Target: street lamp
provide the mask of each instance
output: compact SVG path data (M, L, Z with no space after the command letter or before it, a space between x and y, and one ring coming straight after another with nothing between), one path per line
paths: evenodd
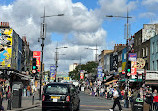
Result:
M41 33L40 37L41 35L40 39L37 40L40 42L39 40L42 39L42 41L41 48L42 46L41 54L42 58L41 56L41 64L42 62L41 66L40 75L41 73L40 78L40 87L39 96L39 100L41 100L41 88L42 84L43 70L42 72L43 64L42 66L43 62L43 55L44 45L44 41L46 37L46 29L45 18L47 17L60 16L64 16L64 14L62 14L47 16L45 14L45 7L44 10L44 16L40 17L43 18L43 22L41 26Z
M59 53L58 55L58 49L67 48L69 47L56 47L56 52L55 53L56 57L55 58L55 62L56 70L55 71L57 76L57 74L58 62L58 57ZM56 81L56 75L55 77L55 83ZM64 55L66 54L61 54Z
M128 25L130 24L128 23L129 21L128 20L129 18L133 18L128 15L128 9L127 9L127 16L113 16L113 15L108 15L106 17L119 17L119 18L126 18L127 19L127 37L126 38L127 53L126 53L126 66L127 66L127 63L128 63L128 38L129 38L129 30L128 30ZM129 78L127 79L127 92L129 92ZM127 97L128 97L128 101L127 101L128 103L127 104L129 105L129 93L128 93L128 96ZM128 105L127 107L129 107ZM126 69L126 70L128 70ZM128 75L126 74L126 75ZM127 68L127 67L126 67Z

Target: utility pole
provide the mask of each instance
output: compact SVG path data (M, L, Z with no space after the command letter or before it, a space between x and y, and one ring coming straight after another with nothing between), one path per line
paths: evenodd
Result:
M57 46L58 48L58 43L56 47L55 58L55 67L56 65L55 74L55 78L54 82L58 81L56 79L57 73L58 61L58 55L57 48L58 50Z
M128 13L128 8L127 10L127 16L115 16L109 15L111 16L105 16L108 17L115 17L126 18L127 20L127 31L126 29L127 33L126 37L127 35L126 40L126 45L127 49L126 58L126 76L128 72L127 71L128 55L130 53L128 52L129 48L128 50L128 45L129 31L129 23L128 19L131 18L133 18L129 16ZM125 78L127 79L127 91L129 92L129 84L130 80L129 82L129 77ZM129 108L129 93L128 94L128 101L127 104Z
M39 100L41 100L42 95L41 97L42 84L43 70L42 72L43 67L42 63L43 65L43 54L44 46L44 42L46 35L45 34L46 30L45 32L45 25L46 27L45 22L45 9L44 7L44 11L43 22L41 26L42 26L41 30L42 28L41 32L42 30L41 34L42 32L41 37L42 41L41 48L42 46L41 55L42 53L41 58L41 64L40 77L40 87L39 96Z
M39 100L43 99L42 98L41 93L42 88L41 87L42 87L42 83L43 71L42 72L43 66L43 55L44 45L44 41L46 37L46 30L45 17L59 16L64 16L64 14L62 14L47 16L45 14L45 6L44 9L44 16L40 17L43 18L43 22L41 26L41 33L40 37L42 40L41 48L42 46L41 55L42 53L41 57L42 55L41 60L41 64L40 77L40 86L39 96ZM40 41L39 40L41 39L38 39L39 43Z

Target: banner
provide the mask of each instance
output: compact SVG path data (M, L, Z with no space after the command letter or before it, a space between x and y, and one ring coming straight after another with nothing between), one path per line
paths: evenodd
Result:
M98 66L98 78L102 78L102 72L103 74L102 70L102 66Z
M41 59L40 61L41 57L41 51L33 51L33 58L36 58L36 66L38 67L37 71L40 72L41 68L40 70L41 66Z
M56 66L55 65L51 65L50 68L50 80L55 80L55 76Z
M135 61L131 61L131 75L136 75L137 73L137 67L136 69L137 62Z
M129 56L128 60L131 61L136 61L137 59L137 54L135 53L129 53L128 58Z
M80 72L80 79L84 79L84 71L82 69Z

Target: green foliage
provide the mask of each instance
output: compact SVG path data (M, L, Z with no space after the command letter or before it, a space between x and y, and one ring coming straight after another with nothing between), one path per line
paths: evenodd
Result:
M98 65L99 64L93 61L89 61L91 62L87 62L86 64L81 64L81 66L79 65L75 68L76 69L70 72L69 73L69 77L70 77L75 80L79 80L80 78L80 70L84 70L87 71L87 74L92 73L94 73L95 72Z

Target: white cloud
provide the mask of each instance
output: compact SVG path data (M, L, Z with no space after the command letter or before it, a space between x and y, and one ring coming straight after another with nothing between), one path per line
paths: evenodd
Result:
M95 55L95 51L85 51L85 47L92 46L90 47L95 47L96 43L101 47L106 46L106 38L107 34L105 30L101 27L103 20L103 15L108 14L125 14L128 5L129 10L133 10L136 6L136 2L132 1L127 3L127 0L99 0L100 8L94 10L90 9L90 10L80 2L72 3L72 0L15 0L12 4L5 6L0 4L0 15L1 21L9 22L11 27L21 36L26 35L28 41L32 50L41 50L40 43L36 42L40 36L40 32L42 19L39 17L43 16L44 8L45 5L45 9L46 15L55 15L63 13L65 15L60 17L54 16L46 19L47 29L47 37L45 41L44 54L44 60L47 65L54 63L54 55L56 44L57 43L51 40L51 36L53 32L60 33L66 36L70 34L73 37L65 39L61 42L59 42L59 46L68 46L68 49L61 49L61 53L65 53L66 55L60 58L61 70L68 70L68 66L72 61L69 59L74 58L78 59L81 54L83 63L89 60L94 60ZM47 58L52 58L51 60ZM63 59L65 59L63 63ZM45 68L48 69L49 67Z
M99 5L101 6L100 9L97 10L97 14L100 10L100 15L104 16L103 17L107 14L118 15L125 14L127 11L127 7L129 11L134 10L137 6L138 1L132 1L128 2L128 0L99 0Z
M142 3L144 5L154 5L152 4L158 3L158 0L143 0Z
M147 12L145 13L141 13L139 16L139 17L144 18L151 18L156 16L156 14L151 12Z

